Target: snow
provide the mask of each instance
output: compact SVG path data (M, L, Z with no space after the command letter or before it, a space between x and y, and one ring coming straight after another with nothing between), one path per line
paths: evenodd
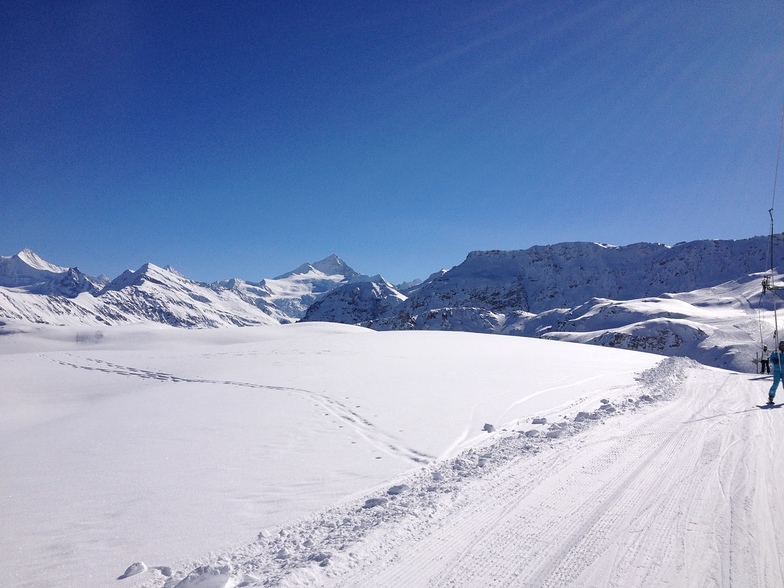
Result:
M311 295L313 300L320 293L341 284L345 276L326 274L312 268L308 273L292 273L284 278L264 279L263 283L270 291L273 299L297 299Z
M291 323L304 315L307 307L327 292L344 283L371 279L354 271L334 254L313 264L304 264L294 271L258 284L237 279L224 280L210 284L195 282L169 266L162 268L148 262L135 271L127 270L113 280L86 276L76 268L67 269L48 263L28 249L14 256L0 258L0 319L23 320L31 323L75 326L89 324L97 326L147 322L155 322L189 328L206 328Z
M67 269L50 263L44 260L32 251L29 249L25 249L18 253L17 256L19 260L31 268L35 270L43 271L53 273L63 273L67 271Z
M433 274L426 281L401 292L381 278L358 274L334 254L318 262L307 263L275 279L252 283L235 278L208 284L192 281L170 268L164 269L148 263L111 281L86 276L74 268L56 274L35 270L19 257L38 258L37 265L48 264L29 251L0 260L0 321L25 321L38 324L103 326L153 322L187 328L213 328L290 323L300 321L328 321L363 326L378 330L434 330L500 334L555 339L689 357L707 365L744 371L757 361L763 343L772 341L771 301L760 296L761 272L771 242L764 237L735 241L699 241L671 246L643 243L620 247L593 243L565 243L519 251L474 251L460 266Z
M315 302L308 308L303 317L303 321L333 322L349 324L372 323L374 319L385 314L392 308L406 300L406 297L380 276L376 276L369 281L348 283L334 289L328 294L329 298L328 303L322 308L323 298ZM339 298L340 302L336 303Z
M30 250L26 249L13 256L0 256L0 287L33 294L54 295L72 298L83 292L95 293L104 281L103 277L98 278L87 276L75 268L65 268L49 263Z
M118 576L117 580L121 580L131 576L139 574L148 570L148 567L142 562L136 562L128 567L122 575Z
M339 324L313 323L194 331L146 324L105 327L52 327L9 322L0 338L0 471L4 472L0 497L0 584L18 586L132 586L145 588L259 586L486 586L781 585L784 542L777 534L784 511L778 488L784 480L784 465L772 457L783 439L780 410L758 410L769 384L755 376L700 366L692 360L565 342L479 334L425 331L379 332Z
M270 301L294 319L299 319L304 315L310 305L317 301L321 296L343 284L365 281L371 279L367 276L357 273L336 255L334 254L314 263L304 263L294 270L281 275L273 279L263 279L261 285L270 293Z

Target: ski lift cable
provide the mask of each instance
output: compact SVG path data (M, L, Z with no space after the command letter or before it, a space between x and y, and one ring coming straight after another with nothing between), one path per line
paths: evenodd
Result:
M770 212L772 223L773 211L775 207L775 202L777 187L777 182L779 167L782 143L782 135L784 131L784 105L783 103L780 124L780 128L776 161L773 186L773 191Z
M784 104L782 104L782 109L780 121L780 126L774 175L773 188L771 200L771 205L769 209L770 225L770 236L768 268L772 279L774 266L773 246L774 228L774 214L779 168L781 156L782 138L784 135Z

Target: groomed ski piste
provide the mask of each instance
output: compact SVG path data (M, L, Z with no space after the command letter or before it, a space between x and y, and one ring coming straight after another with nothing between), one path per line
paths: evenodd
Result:
M784 408L762 409L771 378L705 367L691 360L556 341L448 332L375 332L355 327L321 323L195 331L145 325L106 328L44 327L7 324L0 339L0 468L3 473L0 497L0 584L7 586L105 586L153 588L435 586L772 586L784 584L784 466L778 456L783 439Z

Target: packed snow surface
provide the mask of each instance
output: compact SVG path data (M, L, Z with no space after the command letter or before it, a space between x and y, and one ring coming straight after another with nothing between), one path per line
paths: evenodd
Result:
M160 326L42 327L7 324L0 339L0 469L3 473L0 497L0 585L97 587L382 586L770 586L784 583L784 538L776 531L784 526L784 466L775 453L782 442L784 409L759 409L770 383L758 376L704 367L690 360L565 342L453 332L377 332L345 325L317 323L195 331Z

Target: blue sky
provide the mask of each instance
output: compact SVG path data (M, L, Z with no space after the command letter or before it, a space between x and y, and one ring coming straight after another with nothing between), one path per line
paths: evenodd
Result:
M7 256L29 247L50 262L112 277L148 262L173 266L192 279L208 281L238 277L255 282L336 252L358 272L383 275L395 284L457 265L474 249L517 249L566 241L595 241L616 244L743 238L768 233L784 87L784 5L778 1L652 1L366 2L45 1L7 0L0 5L0 254Z

